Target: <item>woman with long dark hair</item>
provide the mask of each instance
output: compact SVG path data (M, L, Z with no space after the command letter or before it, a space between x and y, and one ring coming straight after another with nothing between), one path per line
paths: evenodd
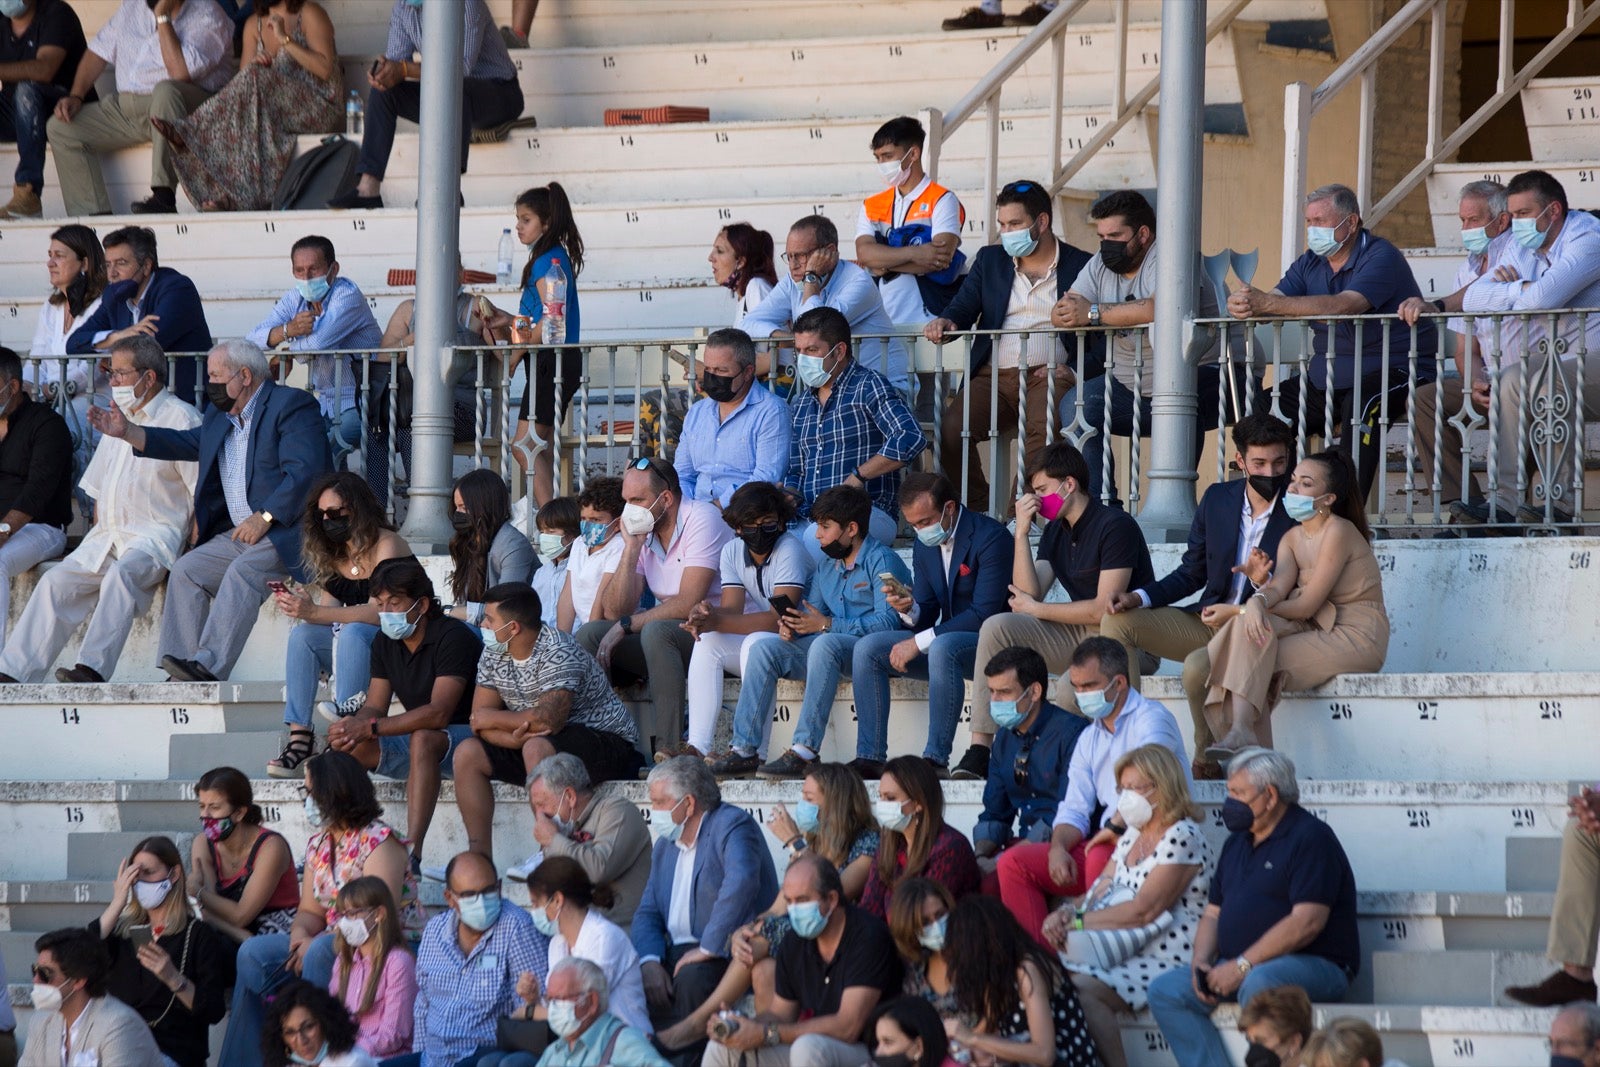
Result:
M1283 499L1285 510L1299 525L1283 535L1275 567L1257 550L1246 564L1260 588L1244 605L1214 605L1203 610L1201 619L1220 628L1209 644L1211 667L1205 699L1206 715L1217 739L1205 756L1224 765L1247 746L1272 746L1270 714L1282 691L1311 689L1345 672L1378 672L1385 660L1390 634L1379 568L1372 548L1354 464L1345 453L1329 450L1304 458L1294 470Z
M903 756L890 760L884 767L873 812L881 828L878 853L870 870L861 903L863 907L887 921L891 894L902 880L920 875L942 883L956 901L978 889L982 878L969 839L943 820L944 796L941 784L930 762L918 756Z
M609 986L609 1012L646 1034L652 1030L642 982L639 957L628 934L599 912L615 904L611 887L593 884L583 867L569 856L549 856L528 878L529 911L536 928L549 939L549 961L551 969L570 955L587 959L602 968ZM531 1004L539 999L540 990L519 988L518 995Z
M1099 1057L1072 985L1056 960L1035 941L997 898L974 895L958 902L949 920L944 951L949 965L957 1016L945 1018L946 1032L953 1044L1007 1063L1036 1065L1040 1067L1098 1067Z
M203 919L240 943L259 933L288 933L299 901L299 886L291 849L282 835L263 826L263 810L254 802L249 778L233 767L219 767L202 774L195 787L202 832L195 835L191 848L190 888Z
M303 1063L320 1067L377 1067L374 1058L357 1044L358 1029L348 1010L330 993L307 982L296 980L286 984L275 993L262 1030L259 1054L263 1067L294 1067Z
M223 1018L226 1007L224 991L234 980L234 944L214 927L193 918L188 901L188 887L180 853L169 837L155 836L141 840L119 866L110 903L91 929L103 939L112 963L107 992L138 1012L150 1027L159 1049L181 1067L206 1067L210 1027Z
M448 547L453 566L449 582L455 605L450 614L475 626L483 619L483 594L498 584L510 582L530 583L535 565L535 552L526 535L511 523L511 497L504 481L490 469L477 469L461 477L454 487L451 520L455 532Z
M371 601L370 578L374 567L388 559L412 556L408 543L395 532L377 498L362 476L345 471L323 475L309 491L301 527L303 560L312 587L275 593L275 602L281 612L295 621L287 642L284 720L289 734L282 753L266 765L270 777L299 778L302 764L311 754L315 736L311 718L320 674L327 671L333 679L335 707L324 712L326 718L357 710L370 678L370 647L378 632L378 610Z
M944 951L947 941L949 918L955 907L953 896L941 883L921 877L903 879L893 894L889 914L889 927L903 965L903 990L905 994L925 1000L941 1013L953 1012L955 1008L949 962Z
M104 252L96 232L87 226L71 223L52 232L45 262L52 291L41 308L29 352L35 358L67 355L66 342L71 333L98 309L102 292L108 284ZM102 407L109 398L109 378L95 370L92 360L78 358L64 363L46 358L24 372L24 384L36 399L48 401L50 393L63 385L72 392L75 483L88 464L94 441L87 419L92 396L99 396Z
M939 1015L932 1005L918 997L906 996L887 1002L878 1008L872 1019L873 1049L871 1064L875 1067L945 1067L956 1062L948 1059L949 1043Z
M720 230L713 242L708 258L716 284L729 288L738 304L732 326L740 326L749 310L759 304L775 286L777 281L774 259L774 243L770 234L745 222L734 222Z

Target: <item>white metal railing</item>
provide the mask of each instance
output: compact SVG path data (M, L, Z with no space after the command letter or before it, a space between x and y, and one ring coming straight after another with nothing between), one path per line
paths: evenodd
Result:
M1070 22L1087 4L1089 0L1064 0L985 75L961 100L945 111L930 107L921 112L928 139L926 162L928 173L936 179L942 148L962 125L982 111L986 122L986 138L983 194L990 241L997 239L994 201L1002 184L999 180L999 142L1002 92L1007 81L1047 44L1051 50L1051 137L1048 157L1043 161L1050 195L1058 196L1065 187L1127 123L1144 112L1159 93L1161 76L1157 74L1130 96L1127 83L1128 0L1115 0L1113 94L1112 115L1067 161L1062 159L1064 109L1072 103L1065 98L1065 48L1068 33L1076 28ZM1251 0L1229 0L1227 6L1207 21L1206 38L1207 43L1232 24Z
M1451 499L1473 495L1470 487L1454 492L1442 473L1452 458L1483 497L1508 502L1496 522L1559 530L1583 525L1586 425L1600 415L1600 347L1587 339L1598 308L1544 311L1420 316L1478 336L1482 360L1463 359L1465 379L1453 404L1455 369L1417 328L1389 315L1329 316L1310 319L1207 319L1195 324L1217 336L1219 385L1208 425L1227 427L1241 415L1269 411L1297 428L1298 453L1337 446L1351 455L1361 474L1373 525L1393 530L1441 528L1451 520ZM1094 330L964 331L936 346L914 333L895 333L908 343L918 395L910 399L929 446L916 465L945 472L967 500L979 478L987 482L986 511L1002 519L1025 484L1027 429L1002 416L1001 378L991 373L986 390L967 390L974 344L981 338L1052 336L1048 357L1021 365L1016 411L1025 413L1030 390L1046 390L1044 439L1069 441L1099 459L1100 498L1140 512L1149 398L1135 393L1131 419L1116 419L1109 401L1098 410L1074 384L1102 374L1101 345L1130 344L1133 383L1153 356L1148 327ZM497 469L519 496L531 490L532 455L550 449L559 493L576 493L592 475L621 473L639 455L675 456L677 414L688 408L705 338L571 344L582 356L579 382L565 382L557 359L556 390L574 392L560 432L544 443L518 434L518 400L526 387L506 345L455 349L467 363L469 383L454 388L456 456L470 466ZM330 441L385 499L391 519L402 518L410 463L409 403L391 374L393 352L358 352L337 363L332 390L353 379L361 416L361 441L346 441L330 421ZM1286 382L1310 380L1312 326L1334 330L1343 323L1353 328L1356 353L1376 330L1385 354L1365 357L1348 390L1287 391ZM35 397L52 401L89 441L81 360L71 357L24 357ZM771 361L765 384L782 396L793 392L792 356ZM1213 462L1216 479L1228 478L1232 443L1219 432ZM1114 471L1112 445L1126 457ZM202 353L170 357L202 361Z
M1448 0L1411 0L1313 90L1306 82L1293 82L1285 87L1284 124L1285 137L1284 186L1281 263L1293 262L1303 245L1303 202L1306 192L1311 120L1354 81L1360 85L1360 100L1355 189L1367 227L1374 227L1432 172L1437 164L1452 157L1466 140L1507 104L1560 53L1600 19L1600 0L1567 0L1565 27L1519 69L1514 69L1514 0L1501 0L1496 92L1447 136L1443 136L1443 94L1446 75L1445 34ZM1376 201L1373 185L1377 63L1425 17L1430 19L1427 130L1420 161Z

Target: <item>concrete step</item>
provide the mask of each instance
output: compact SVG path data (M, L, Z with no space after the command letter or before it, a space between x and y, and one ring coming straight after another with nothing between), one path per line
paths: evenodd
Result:
M1593 77L1532 79L1521 91L1520 99L1533 157L1546 162L1591 159L1600 129L1600 82Z
M1532 837L1509 837L1505 843L1505 857L1507 876L1506 886L1513 894L1522 893L1553 892L1556 887L1562 842L1560 836L1536 836Z
M1532 169L1544 169L1560 182L1573 209L1600 209L1600 161L1596 161L1590 137L1591 150L1579 156L1569 155L1526 162L1465 163L1443 164L1436 167L1426 182L1435 238L1441 245L1453 245L1459 241L1458 199L1460 188L1468 182L1484 179L1505 183L1518 173Z
M1472 1007L1515 1004L1504 996L1505 987L1538 983L1552 971L1552 963L1540 952L1494 950L1454 950L1407 952L1377 951L1372 955L1373 999L1375 1003Z

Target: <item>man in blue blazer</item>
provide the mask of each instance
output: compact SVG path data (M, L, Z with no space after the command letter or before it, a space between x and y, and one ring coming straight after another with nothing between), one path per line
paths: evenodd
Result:
M103 239L109 283L95 312L67 338L67 351L71 354L92 354L107 351L119 340L139 332L154 337L166 353L198 353L211 349L211 336L198 291L191 279L171 268L159 267L156 237L150 228L129 226L112 231ZM168 389L180 399L202 406L196 392L197 364L194 359L181 359L173 369Z
M942 474L918 472L907 476L898 494L903 517L917 531L913 551L913 588L908 595L885 586L888 602L914 634L899 629L866 635L855 644L852 669L858 718L857 757L852 765L866 778L879 778L888 755L889 686L891 675L929 679L929 723L924 758L941 767L947 765L966 692L966 680L973 678L979 631L986 617L1007 611L1015 541L1004 525L984 513L961 506L952 483Z
M967 382L951 398L941 420L941 463L954 478L967 462L967 506L981 511L988 508L988 482L979 464L980 446L989 435L1018 428L1020 400L1019 367L1024 361L1029 368L1024 426L1027 455L1034 455L1046 445L1047 409L1077 382L1080 335L1085 342L1083 376L1085 380L1103 373L1104 337L1098 332L1081 335L1059 332L1050 324L1051 310L1090 259L1090 254L1053 236L1051 197L1037 182L1019 181L1005 185L996 198L1000 243L980 248L961 286L941 317L933 319L923 328L926 339L940 345L952 331L967 330L1029 329L1039 331L1024 342L1019 335L979 336L972 339ZM998 392L999 424L991 427L991 399ZM1051 359L1056 366L1053 392L1047 381ZM963 436L964 426L970 427L970 438Z
M658 1032L686 1018L711 996L730 962L732 934L766 910L777 894L778 879L760 827L745 810L724 802L716 780L702 758L681 755L656 766L649 774L650 823L654 842L649 879L631 927L633 944L641 959L641 971L650 1011ZM674 1052L675 1061L698 1064L706 1042L702 1031L691 1046ZM691 879L687 890L673 888L684 877Z
M1235 463L1247 477L1212 485L1204 494L1193 519L1184 556L1175 571L1148 586L1118 595L1101 622L1101 634L1122 642L1130 651L1130 685L1138 685L1138 650L1183 663L1183 678L1194 724L1194 777L1222 779L1222 769L1202 756L1213 739L1203 712L1210 662L1207 646L1217 628L1266 582L1282 535L1294 525L1281 503L1296 437L1292 428L1269 414L1256 414L1240 419L1231 430L1236 448ZM1170 606L1199 592L1196 602L1184 608Z
M207 357L209 406L198 429L184 430L141 427L129 422L117 408L91 410L91 420L100 432L127 440L139 457L199 462L195 504L195 547L179 558L170 571L162 620L160 665L176 681L214 681L229 675L268 595L267 582L300 576L301 520L313 483L330 469L327 435L317 401L310 393L273 383L265 354L248 340L228 340L214 348Z

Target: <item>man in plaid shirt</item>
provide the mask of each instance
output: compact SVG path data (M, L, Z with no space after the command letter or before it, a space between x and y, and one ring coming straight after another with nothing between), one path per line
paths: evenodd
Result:
M785 489L794 500L798 516L809 519L811 503L821 491L841 484L864 488L874 502L871 535L887 545L896 535L897 495L903 469L927 446L926 438L902 396L885 377L853 360L849 322L840 311L826 306L807 311L794 322L798 382L803 388L792 402L793 424ZM805 537L808 548L815 548L815 538Z

